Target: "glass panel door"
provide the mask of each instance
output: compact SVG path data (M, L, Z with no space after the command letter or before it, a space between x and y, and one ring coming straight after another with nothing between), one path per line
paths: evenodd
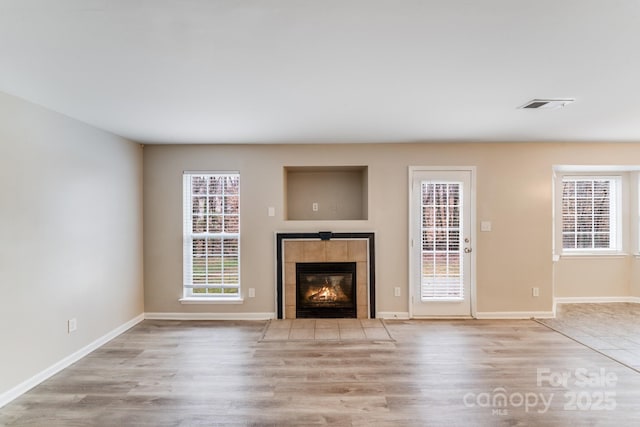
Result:
M464 317L471 316L471 215L471 170L419 170L412 173L411 222L411 278L412 282L411 313L413 317L428 316L451 316Z

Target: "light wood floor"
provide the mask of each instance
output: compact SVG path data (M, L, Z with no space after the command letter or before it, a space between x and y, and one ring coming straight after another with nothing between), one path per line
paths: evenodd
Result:
M259 342L267 322L179 321L145 321L0 410L0 425L17 426L278 426L301 425L362 426L480 426L513 425L557 426L608 425L617 426L640 425L640 374L534 321L469 321L386 321L386 325L396 342ZM498 398L502 394L508 398L504 406ZM551 402L547 411L541 399ZM598 377L609 381L602 385ZM594 379L586 385L584 378Z

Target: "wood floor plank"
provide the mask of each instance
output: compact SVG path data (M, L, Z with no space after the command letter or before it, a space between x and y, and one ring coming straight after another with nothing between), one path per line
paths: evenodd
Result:
M266 323L231 321L152 321L146 320L1 409L0 425L13 426L306 426L352 426L561 425L640 425L640 374L534 321L488 321L484 320L448 321L386 321L386 327L396 341L312 341L260 342ZM580 373L596 376L602 374L616 377L610 386L580 384ZM609 411L596 405L605 392L616 406ZM553 384L550 377L568 376L566 383ZM631 351L633 339L627 339L625 351ZM501 404L500 394L507 396L506 404Z

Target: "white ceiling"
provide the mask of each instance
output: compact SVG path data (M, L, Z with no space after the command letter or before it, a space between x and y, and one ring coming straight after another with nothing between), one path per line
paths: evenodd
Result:
M0 0L0 90L133 140L148 143L260 143L468 141L640 141L640 0L142 0ZM558 110L522 110L517 107L534 98L575 98L577 102Z

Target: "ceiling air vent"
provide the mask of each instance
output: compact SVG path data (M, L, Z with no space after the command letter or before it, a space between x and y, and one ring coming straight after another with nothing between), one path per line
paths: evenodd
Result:
M575 99L534 99L517 108L524 109L555 109L563 107L575 101Z

